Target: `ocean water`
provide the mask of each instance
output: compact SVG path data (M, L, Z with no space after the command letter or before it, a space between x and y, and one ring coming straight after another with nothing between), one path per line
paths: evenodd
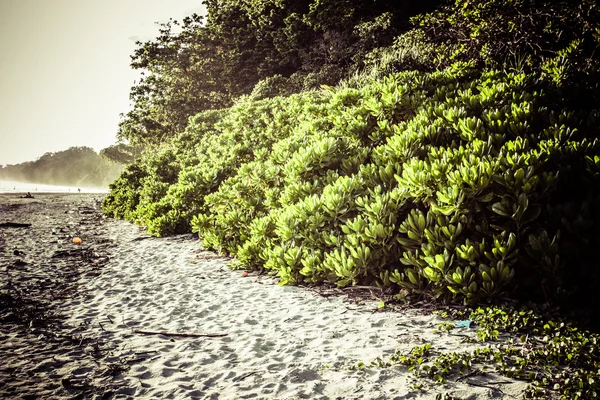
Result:
M42 193L79 193L78 188L81 193L108 193L108 187L104 188L81 188L70 186L46 185L48 184L31 183L12 181L6 181L0 180L0 193L25 193L29 192L33 195L35 192Z

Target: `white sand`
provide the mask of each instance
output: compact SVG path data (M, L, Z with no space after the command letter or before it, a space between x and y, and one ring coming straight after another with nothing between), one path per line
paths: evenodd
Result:
M377 311L376 301L358 305L347 302L343 296L326 298L304 288L279 286L268 276L241 276L240 271L230 271L226 265L228 261L212 253L200 251L200 242L189 235L166 238L142 238L137 227L121 221L108 221L109 235L118 242L112 249L111 261L103 267L102 274L87 283L88 295L64 304L71 325L89 325L85 335L100 338L96 345L111 351L107 361L119 362L130 369L118 377L122 386L113 398L217 399L435 399L438 394L448 394L461 399L486 399L519 398L527 383L492 375L471 377L442 385L420 380L425 390L414 389L414 375L403 366L385 369L373 368L350 371L349 366L387 356L399 349L409 352L412 347L430 342L436 352L450 352L475 348L476 344L463 343L464 335L475 337L474 330L456 329L449 333L434 332L442 320L435 316L422 315L415 310L401 313ZM174 337L136 333L135 330L190 334L227 334L222 337ZM89 345L88 352L93 353L93 346Z

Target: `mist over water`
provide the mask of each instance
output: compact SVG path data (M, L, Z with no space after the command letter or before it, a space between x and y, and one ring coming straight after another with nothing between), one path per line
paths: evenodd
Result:
M79 193L78 189L80 189L82 193L108 193L108 187L102 188L101 187L97 188L81 187L81 188L70 186L50 185L46 184L12 181L0 180L0 193L25 193L30 192L33 196L36 192L41 193Z

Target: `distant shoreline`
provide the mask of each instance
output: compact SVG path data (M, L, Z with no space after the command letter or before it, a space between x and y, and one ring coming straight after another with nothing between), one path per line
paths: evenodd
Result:
M0 193L4 193L23 194L29 192L33 194L37 193L41 194L42 193L86 193L91 194L96 193L100 194L101 193L105 194L109 192L109 187L83 187L64 185L53 185L41 183L24 182L5 180L0 180Z

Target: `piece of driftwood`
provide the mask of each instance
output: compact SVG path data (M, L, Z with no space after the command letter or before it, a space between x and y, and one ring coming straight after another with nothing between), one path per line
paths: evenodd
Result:
M151 236L144 236L142 237L137 237L131 240L131 242L141 241L143 240L152 239L155 237Z
M503 394L505 393L500 389L496 387L491 386L491 384L511 383L509 382L502 381L498 382L491 382L488 384L481 384L467 380L465 380L465 383L469 385L474 386L490 389L493 391L497 391Z
M258 371L253 371L242 375L238 377L233 378L234 383L235 382L238 382L243 380L250 376L254 375L260 372Z
M3 222L5 223L0 223L0 227L19 228L29 227L32 225L28 223L23 223L7 222Z
M183 333L172 333L164 332L150 331L138 330L134 330L134 333L142 334L147 335L162 335L170 337L224 337L229 335L227 334L205 334Z

